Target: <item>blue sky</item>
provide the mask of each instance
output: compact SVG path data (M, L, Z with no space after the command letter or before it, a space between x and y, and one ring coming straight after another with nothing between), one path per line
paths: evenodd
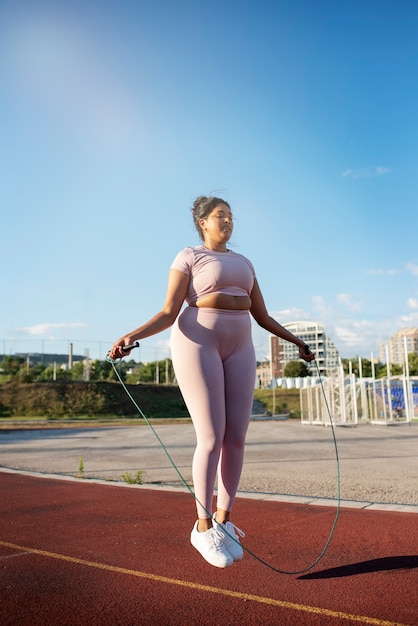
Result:
M0 2L0 114L1 118L0 167L1 244L3 264L1 276L0 352L66 352L71 340L77 353L103 358L115 339L146 321L163 306L169 264L182 247L199 243L189 211L196 195L218 195L230 202L236 219L231 247L252 259L269 311L282 323L300 320L321 321L343 357L378 355L379 345L400 328L418 326L417 174L418 158L418 94L416 80L418 64L418 7L412 0L335 2L243 0L201 2L197 0L78 1L32 2ZM145 340L135 358L151 360L168 356L169 331ZM259 359L268 355L268 333L254 327L254 341Z

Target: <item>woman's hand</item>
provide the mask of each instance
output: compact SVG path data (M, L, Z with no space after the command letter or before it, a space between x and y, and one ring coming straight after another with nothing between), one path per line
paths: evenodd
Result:
M315 355L314 353L310 351L309 346L306 344L301 345L303 346L299 346L299 358L303 359L304 361L309 362L313 361L315 359Z
M109 357L114 360L125 357L130 354L132 347L130 349L126 349L125 346L132 346L133 342L129 336L125 336L116 341L113 345L108 354ZM139 341L138 344L139 346Z

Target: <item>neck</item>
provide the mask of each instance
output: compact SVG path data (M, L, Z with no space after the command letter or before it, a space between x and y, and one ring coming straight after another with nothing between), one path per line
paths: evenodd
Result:
M209 250L213 251L222 252L227 252L228 250L225 244L216 244L210 243L212 244L207 243L203 243L203 247L204 247Z

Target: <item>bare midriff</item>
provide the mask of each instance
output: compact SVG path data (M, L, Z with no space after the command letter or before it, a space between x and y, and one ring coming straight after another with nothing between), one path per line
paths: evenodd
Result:
M250 310L252 302L250 296L237 296L218 293L214 293L198 300L191 305L200 308L213 308L231 310Z

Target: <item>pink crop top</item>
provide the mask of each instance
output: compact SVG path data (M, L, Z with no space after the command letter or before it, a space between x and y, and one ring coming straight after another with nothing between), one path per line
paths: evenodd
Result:
M190 276L190 281L186 301L189 305L210 294L217 293L238 296L245 296L251 293L255 277L255 272L252 264L246 257L230 250L226 252L218 252L206 249L203 245L194 247L187 247L178 253L173 262L170 269L178 270Z

